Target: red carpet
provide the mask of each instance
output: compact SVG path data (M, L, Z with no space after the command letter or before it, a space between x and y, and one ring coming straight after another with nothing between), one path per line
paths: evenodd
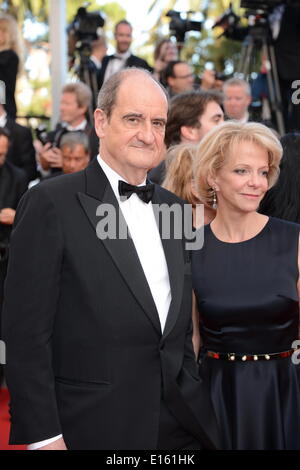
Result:
M25 450L25 446L17 446L9 445L8 442L10 425L8 409L9 395L7 389L0 388L0 450Z

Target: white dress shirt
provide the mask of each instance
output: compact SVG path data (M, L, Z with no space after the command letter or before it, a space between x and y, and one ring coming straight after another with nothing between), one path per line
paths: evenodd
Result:
M81 123L76 126L71 126L71 125L66 123L65 125L67 130L71 132L72 131L84 131L86 127L87 123L87 121L85 118Z
M126 60L130 57L131 53L129 50L124 53L115 53L113 58L110 59L107 65L105 72L104 79L104 83L115 73L116 73L125 67Z
M96 68L100 70L102 65L102 63L98 58L93 55L92 56L91 54L90 59L94 64L96 67Z
M152 295L154 301L157 309L162 331L164 330L165 324L171 301L171 293L168 270L164 252L151 201L148 204L143 202L136 194L132 194L127 200L122 201L119 194L118 187L119 180L127 181L106 164L98 154L97 159L111 186L117 200L127 225ZM50 439L29 445L27 450L34 450L49 444L62 437L61 434ZM140 186L145 184L145 180Z

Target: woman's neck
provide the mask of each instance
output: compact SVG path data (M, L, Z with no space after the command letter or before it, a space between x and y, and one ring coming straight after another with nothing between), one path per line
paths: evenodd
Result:
M268 220L267 216L253 212L245 213L243 214L235 212L234 213L227 211L225 212L218 210L215 218L211 223L211 229L220 241L235 243L244 241L252 238L260 232L266 224Z

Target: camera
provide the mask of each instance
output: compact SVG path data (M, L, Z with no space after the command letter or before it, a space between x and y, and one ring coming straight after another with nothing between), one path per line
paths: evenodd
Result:
M90 56L92 48L92 42L99 37L99 29L103 27L105 23L105 21L100 12L88 12L85 7L80 7L77 12L73 20L67 29L68 34L69 52L69 56L73 56L76 50L82 59L88 58Z
M232 28L236 27L239 22L240 18L233 10L232 4L230 3L228 8L223 14L214 24L212 27L213 28L220 26L226 26Z
M51 147L59 147L60 143L60 141L63 135L68 132L66 126L62 124L58 124L55 130L55 131L48 132L46 126L43 124L41 124L35 129L36 137L42 144L42 145L46 145L47 143L51 143Z
M166 15L171 18L170 24L169 25L170 33L176 37L177 42L184 42L185 33L189 31L196 31L200 32L202 28L202 22L189 20L190 19L185 19L181 18L181 13L173 10L169 10ZM194 12L186 12L189 14Z
M104 27L105 21L100 12L87 12L87 9L84 7L80 7L77 12L72 22L68 28L68 32L73 32L79 41L90 41L94 40L98 38L98 29Z
M50 141L48 137L48 132L46 126L43 124L41 124L35 129L36 137L43 145L46 145Z

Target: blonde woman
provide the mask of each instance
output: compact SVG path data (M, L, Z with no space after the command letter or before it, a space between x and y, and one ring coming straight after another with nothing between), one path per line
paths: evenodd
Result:
M16 111L15 92L17 75L20 64L20 43L18 27L16 20L10 15L1 13L0 16L0 79L5 85L6 102L4 106L7 113L10 117L15 118L16 116Z
M199 213L197 210L197 206L202 204L197 194L193 178L193 161L197 148L195 144L184 143L173 146L167 151L166 158L166 175L164 180L162 186L172 192L192 205L194 226L198 227L203 224L203 220L199 217ZM215 210L208 204L204 204L204 225L208 223L215 217Z
M203 249L192 253L192 268L193 284L199 316L202 347L200 368L210 390L212 401L222 434L223 449L300 449L300 366L295 365L299 358L293 348L297 345L299 320L299 225L257 213L259 204L266 192L276 182L282 151L281 144L271 130L260 124L226 122L206 135L198 146L194 167L195 183L201 200L217 205L216 216L210 224L205 226Z

